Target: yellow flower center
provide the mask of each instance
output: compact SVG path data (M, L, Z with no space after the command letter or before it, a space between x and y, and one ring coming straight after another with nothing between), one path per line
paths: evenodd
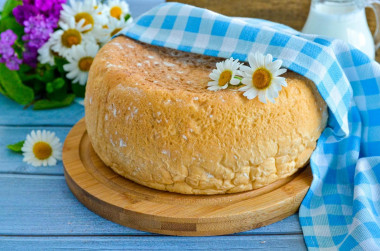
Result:
M51 146L48 143L40 141L40 142L35 143L33 147L33 152L36 158L40 160L44 160L49 158L52 154L53 150Z
M91 24L91 28L85 31L84 32L84 33L88 32L92 30L94 25L94 21L93 17L88 13L86 12L83 12L79 13L75 15L75 20L77 24L80 20L84 19L85 21L82 26L83 27L89 24Z
M218 83L219 86L223 86L229 82L231 80L232 76L232 72L230 70L226 70L221 73L219 78Z
M93 57L84 57L80 59L78 63L78 66L81 71L89 71L90 68L93 61Z
M75 29L69 29L65 31L64 32L61 37L61 41L64 46L70 48L74 45L76 45L80 44L82 39L81 35L79 31Z
M270 86L272 78L272 74L267 69L263 68L259 68L253 73L252 80L252 84L258 89L264 89Z
M110 33L111 37L115 35L117 33L122 30L121 28L117 28L115 29Z
M110 11L110 15L115 18L120 19L122 13L122 9L118 6L115 6L111 8Z

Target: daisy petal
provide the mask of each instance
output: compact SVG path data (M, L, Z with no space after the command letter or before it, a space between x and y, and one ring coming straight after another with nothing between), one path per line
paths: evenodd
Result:
M275 72L275 74L273 75L278 76L279 76L285 73L286 71L287 73L287 69L283 68L279 69Z
M211 86L218 85L218 82L216 81L210 81L209 83L208 81L208 86Z
M238 89L240 91L244 91L244 92L249 90L250 89L252 88L249 86L245 86Z
M231 84L234 85L238 85L241 81L240 80L236 78L232 78L230 81Z
M279 68L280 70L281 64L282 66L282 62L281 60L277 60L273 62L272 62L268 64L267 63L267 68L271 70L272 72L276 72Z
M266 104L266 98L265 91L262 91L258 93L259 99L261 102Z
M208 90L215 91L219 90L221 88L218 86L211 86L207 88Z
M250 78L243 78L241 81L242 83L248 86L252 86L252 79Z
M256 89L251 89L249 90L243 94L245 96L249 99L254 99L257 95L258 93Z
M273 58L271 54L267 54L265 57L264 64L266 66L271 64L273 59Z

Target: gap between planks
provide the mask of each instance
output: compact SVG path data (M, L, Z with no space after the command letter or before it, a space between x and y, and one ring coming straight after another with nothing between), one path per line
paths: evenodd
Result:
M0 171L0 179L1 177L10 178L31 178L36 179L40 178L45 179L49 178L52 179L64 179L64 175L62 174L48 174L30 173L12 173L6 172L8 173L1 173Z
M63 234L57 235L48 234L46 235L24 235L16 234L18 235L6 234L0 234L0 237L13 237L17 238L18 237L39 238L44 237L42 238L57 237L79 237L77 238L86 237L116 237L114 238L121 237L161 237L194 238L211 238L209 237L218 238L229 237L240 236L238 237L251 236L260 237L260 236L264 237L275 236L300 236L304 237L302 233L272 233L264 234L260 233L260 234L241 232L242 233L237 233L228 235L208 236L181 236L165 235L153 233L149 234L143 234L139 235L135 234L127 234L123 235L117 234L118 235L105 234L99 235L101 234L88 235L90 234L83 235L79 234L73 235L68 234L66 235L61 235Z

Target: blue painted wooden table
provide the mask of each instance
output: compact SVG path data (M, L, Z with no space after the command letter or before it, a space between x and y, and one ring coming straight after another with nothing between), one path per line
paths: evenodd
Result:
M116 249L209 249L216 248L231 249L235 248L248 249L273 249L304 250L305 246L297 215L291 216L277 223L257 229L233 235L212 237L171 237L143 232L121 226L104 219L85 208L72 194L64 181L62 162L53 167L32 167L22 161L22 155L15 154L6 149L7 144L13 143L24 139L27 133L34 129L45 129L54 131L63 142L71 127L84 115L83 105L74 104L69 107L60 109L43 111L24 110L23 107L0 95L0 107L1 111L0 120L0 250L30 249L79 248Z
M232 235L212 237L181 237L165 236L143 232L121 226L104 219L85 208L72 194L64 181L62 162L53 167L33 167L22 162L22 155L11 153L5 146L24 139L27 133L34 129L47 129L55 132L62 142L73 125L84 116L84 108L78 104L74 104L69 107L60 109L43 111L24 110L23 107L0 95L0 243L0 250L83 249L134 249L147 249L152 250L163 249L236 249L295 250L306 250L297 214L291 216L277 223L257 229ZM134 17L164 0L130 0L129 3ZM4 0L0 0L1 5Z

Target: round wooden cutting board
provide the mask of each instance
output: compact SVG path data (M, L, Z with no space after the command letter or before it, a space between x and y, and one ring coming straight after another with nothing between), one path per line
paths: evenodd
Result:
M256 190L234 194L201 196L197 195L185 195L161 191L145 187L121 177L104 164L94 151L89 140L83 118L72 128L65 141L63 149L63 159L66 182L73 193L86 207L102 217L125 226L145 231L169 235L194 236L223 235L249 230L273 223L293 214L297 211L312 181L312 177L309 166L292 176L278 181L268 186Z

